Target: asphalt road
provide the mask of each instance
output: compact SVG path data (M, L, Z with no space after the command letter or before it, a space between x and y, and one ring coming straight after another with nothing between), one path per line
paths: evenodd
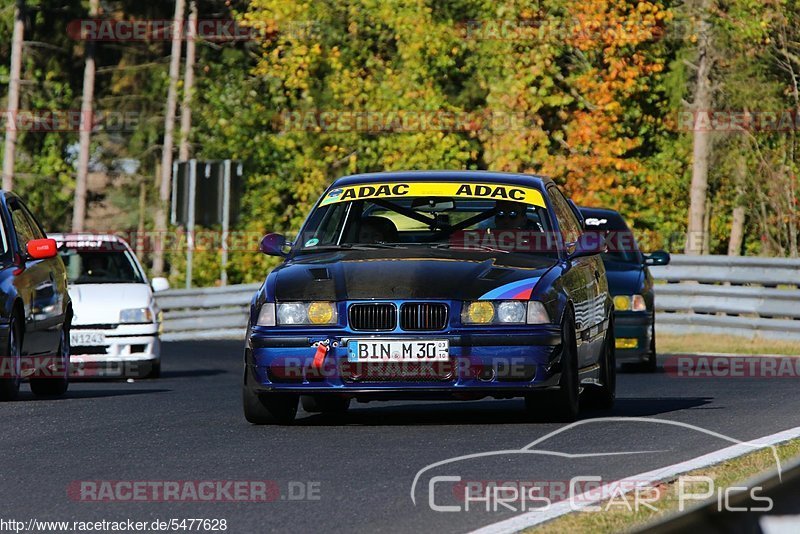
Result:
M415 491L416 505L410 500L413 477L429 464L458 456L501 450L517 450L564 425L528 423L521 401L421 402L354 404L349 415L333 417L300 412L295 426L252 426L245 422L240 408L241 342L207 342L199 343L167 343L164 347L163 379L154 380L72 383L68 396L57 400L35 400L27 390L17 402L0 404L3 432L0 441L0 519L82 521L119 520L226 519L229 532L405 532L414 531L463 532L516 515L511 510L485 511L485 503L473 502L467 512L456 482L439 482L434 486L433 503L460 507L460 512L435 512L429 507L429 484L434 476L460 476L463 483L475 481L555 481L551 487L574 476L600 476L607 481L669 465L731 445L691 428L635 421L597 421L601 417L642 417L688 423L744 441L800 425L796 402L797 382L793 379L726 379L678 378L662 371L654 375L627 373L619 375L617 406L611 412L585 414L583 423L547 440L537 447L570 455L590 453L639 453L581 457L507 453L461 460L424 472ZM281 491L271 502L88 502L80 500L80 481L209 481L272 481L269 487Z

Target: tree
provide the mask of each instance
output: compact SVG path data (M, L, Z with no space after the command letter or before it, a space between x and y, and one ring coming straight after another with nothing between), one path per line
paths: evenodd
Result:
M704 128L698 128L693 133L692 177L685 254L696 255L704 253L703 245L706 241L706 229L705 225L707 197L709 160L711 149L711 132ZM700 6L699 24L697 38L697 63L693 107L696 112L707 113L711 110L713 102L713 92L711 76L714 60L714 48L713 37L709 20L713 0L702 0Z
M19 92L21 73L24 26L23 15L25 11L25 0L16 0L14 15L11 60L10 65L6 128L2 177L2 186L4 190L9 191L13 188L17 135L16 125L19 108Z
M91 40L86 43L85 71L84 71L80 126L76 184L74 199L72 228L73 232L80 232L84 230L87 197L87 183L92 129L93 125L94 104L95 66L95 44ZM89 16L94 19L99 15L99 0L90 0Z
M177 100L177 87L180 71L180 65L181 47L185 0L176 0L173 27L171 58L169 73L169 86L166 104L164 128L164 138L162 152L160 184L159 189L159 204L155 222L156 232L163 237L167 230L167 214L171 191L173 137ZM154 251L152 268L154 276L162 276L164 269L164 253L163 246L157 245Z
M184 161L189 159L190 153L190 140L192 111L191 106L194 83L194 71L196 40L196 32L198 20L197 0L190 0L189 8L190 14L188 20L186 54L184 74L183 97L181 111L179 160Z

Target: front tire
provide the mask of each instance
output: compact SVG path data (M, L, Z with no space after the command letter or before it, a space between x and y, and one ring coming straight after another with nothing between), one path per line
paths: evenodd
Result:
M591 408L604 410L612 408L615 402L616 378L615 339L613 328L613 319L611 319L607 330L599 363L600 367L600 373L599 371L601 385L593 385L587 388L586 395L588 404Z
M525 397L526 408L530 416L537 420L543 419L548 422L572 422L577 418L580 410L579 401L579 387L575 323L571 309L565 316L562 324L561 359L561 375L557 389L545 391L538 394L529 395Z
M161 363L160 359L154 361L151 368L149 372L145 378L150 379L156 379L160 378L161 374Z
M9 327L9 333L8 342L0 369L0 401L10 401L16 399L19 391L21 376L21 335L20 328L16 316L12 315Z
M656 340L656 336L655 332L654 321L651 325L651 336L650 349L648 354L647 359L644 363L644 370L649 373L655 373L657 370L657 361Z
M243 390L243 409L246 420L254 425L277 424L288 425L294 421L298 408L298 394L266 393L259 394L244 385Z
M41 377L37 378L31 377L30 382L30 388L34 395L40 397L44 397L61 396L67 392L69 384L70 358L70 340L68 331L68 327L64 325L61 330L59 347L58 352L59 356L58 369L57 368L58 375L50 376Z

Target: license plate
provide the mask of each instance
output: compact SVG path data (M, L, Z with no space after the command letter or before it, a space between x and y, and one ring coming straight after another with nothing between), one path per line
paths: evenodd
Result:
M348 362L379 362L390 361L413 362L440 362L449 360L449 340L406 341L394 340L389 341L369 340L350 340L348 344Z
M74 331L70 333L71 346L101 346L106 345L106 339L104 334L99 332L86 332Z

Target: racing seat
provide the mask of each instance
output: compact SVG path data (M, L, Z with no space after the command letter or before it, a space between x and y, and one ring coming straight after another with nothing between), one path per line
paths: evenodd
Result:
M358 237L358 242L363 244L382 243L396 243L399 239L398 231L394 223L386 217L369 216L361 219Z

